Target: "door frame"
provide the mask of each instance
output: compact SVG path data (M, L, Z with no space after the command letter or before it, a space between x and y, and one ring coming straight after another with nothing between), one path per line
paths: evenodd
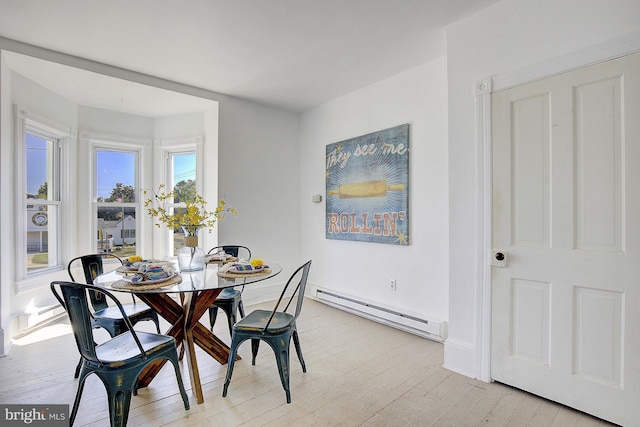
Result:
M477 200L477 229L476 254L477 258L476 285L476 344L476 378L486 382L491 382L491 324L492 312L491 301L492 295L490 258L492 249L492 138L491 96L494 92L525 84L539 79L582 68L638 52L640 52L640 32L612 40L583 49L527 67L510 72L487 77L476 82L475 89L476 98L477 180L476 194Z

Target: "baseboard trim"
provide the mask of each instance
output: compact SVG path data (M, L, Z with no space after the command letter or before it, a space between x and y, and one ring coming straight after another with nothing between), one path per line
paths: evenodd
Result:
M449 370L471 378L477 379L476 370L476 351L473 347L466 343L454 340L450 338L444 342L444 362L443 367Z

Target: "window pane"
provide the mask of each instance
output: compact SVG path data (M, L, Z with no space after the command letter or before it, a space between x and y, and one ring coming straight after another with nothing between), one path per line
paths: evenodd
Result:
M196 153L176 153L171 155L171 186L178 195L174 200L175 203L182 203L195 200L196 190ZM184 236L182 228L176 228L173 232L173 238L174 256L184 247ZM184 208L176 207L175 212L184 211Z
M185 153L183 154L173 154L171 158L172 160L172 169L173 173L171 179L172 179L171 186L176 192L178 196L174 202L177 203L194 200L196 192L196 157L195 153Z
M127 203L136 201L136 153L102 150L97 150L96 155L97 177L97 200L101 202L106 202Z
M58 265L58 258L57 249L55 243L58 237L58 207L54 205L27 205L26 220L27 228L26 263L28 272L32 272L41 269Z
M52 138L34 129L25 129L24 147L26 180L25 194L27 202L25 206L25 245L22 250L26 260L26 269L28 274L43 269L59 265L59 209L57 205L47 203L59 201L58 164L59 160L57 139Z
M136 207L105 207L103 206L98 208L97 215L97 234L96 239L98 252L112 252L121 257L125 257L136 254Z
M180 249L185 247L184 235L184 231L181 227L177 227L179 228L174 229L173 238L174 251L174 255L177 256ZM179 214L181 213L184 214L186 210L185 208L174 208L174 213Z
M53 180L54 172L53 168L55 155L54 149L55 145L54 141L32 133L27 133L25 139L26 171L27 180L26 199L34 199L57 200L55 184Z

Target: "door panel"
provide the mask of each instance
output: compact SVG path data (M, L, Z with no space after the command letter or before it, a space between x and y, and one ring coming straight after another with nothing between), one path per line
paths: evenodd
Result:
M507 252L507 267L492 269L492 378L622 425L640 425L640 293L640 53L495 93L492 98L493 142L493 250Z
M549 191L550 169L549 146L550 139L549 106L549 94L542 94L534 97L516 100L512 105L513 127L512 137L513 151L513 183L514 187L513 198L514 218L513 241L514 245L523 245L541 247L550 247L550 196Z
M585 249L613 250L622 251L622 196L621 170L623 154L621 137L622 133L621 75L613 78L582 85L575 87L576 129L576 199L577 247ZM590 166L599 164L603 166L596 168Z

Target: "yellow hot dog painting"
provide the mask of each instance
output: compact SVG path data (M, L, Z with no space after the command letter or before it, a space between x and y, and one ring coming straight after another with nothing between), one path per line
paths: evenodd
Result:
M409 179L409 123L391 128L327 145L326 152L326 238L403 245L409 245L409 213L408 209Z

